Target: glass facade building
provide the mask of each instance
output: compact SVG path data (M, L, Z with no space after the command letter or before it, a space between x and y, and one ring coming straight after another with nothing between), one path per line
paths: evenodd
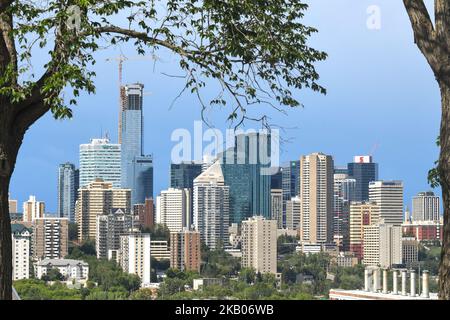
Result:
M271 210L271 174L267 174L271 167L270 154L271 154L270 135L255 132L235 136L235 143L234 147L227 149L222 155L222 169L225 180L225 185L230 186L230 223L240 223L250 217L258 215L270 218Z
M348 164L348 177L356 180L355 195L354 201L361 202L369 200L369 183L378 180L378 164L373 162L371 156L354 156L354 162Z
M146 198L153 198L153 159L151 155L144 155L143 144L143 90L144 86L138 83L134 84L126 85L124 89L125 95L125 99L121 117L121 143L122 147L121 162L121 188L132 189L131 202L132 206L139 203L144 203Z
M193 183L194 179L202 173L202 163L197 163L193 161L191 162L182 162L178 164L172 163L170 169L170 187L180 189L186 188L193 189Z
M57 217L68 218L70 222L75 222L75 203L77 198L77 194L79 186L79 171L74 164L70 163L66 163L64 164L60 164L58 168L58 188L57 211Z
M106 182L111 182L114 188L120 188L121 184L121 144L111 144L108 139L92 139L90 144L80 144L80 159L79 157L80 164L79 175L80 179L79 188L84 187L99 178Z

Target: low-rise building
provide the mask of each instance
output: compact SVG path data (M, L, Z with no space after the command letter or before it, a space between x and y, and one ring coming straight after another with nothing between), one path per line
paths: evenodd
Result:
M402 240L402 263L408 268L413 268L418 266L418 251L419 243L415 238L411 237L407 238L405 236Z
M66 259L43 259L35 264L35 274L38 279L41 279L43 275L45 275L52 269L56 269L69 281L84 282L88 280L89 271L89 267L88 263L80 260Z
M151 256L157 260L159 261L162 260L170 260L170 250L169 246L168 241L162 240L151 240Z

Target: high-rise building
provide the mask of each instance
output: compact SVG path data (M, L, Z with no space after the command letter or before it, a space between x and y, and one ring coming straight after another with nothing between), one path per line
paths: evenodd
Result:
M201 250L200 233L197 231L190 231L186 229L178 232L171 233L170 238L170 267L176 269L183 271L193 271L198 272L200 271L201 257Z
M281 189L282 191L282 169L280 166L276 172L277 173L272 174L271 179L271 189Z
M37 201L35 196L30 196L28 201L24 202L23 205L23 221L26 222L31 222L38 218L43 218L45 213L45 203L43 202Z
M222 247L228 244L229 236L228 229L230 224L229 219L229 195L230 189L225 183L220 163L216 162L194 180L194 192L193 197L194 201L194 220L195 230L200 231L201 240L212 250Z
M155 211L154 200L151 198L147 198L143 204L135 204L133 208L133 211L134 215L138 217L138 221L141 228L143 228L148 229L153 227L155 223Z
M286 228L292 230L299 230L301 226L301 202L299 197L294 197L289 200L286 201Z
M267 220L261 216L254 216L242 222L241 232L242 236L242 266L245 268L253 268L256 272L265 273L270 273L275 274L277 271L277 222L274 220Z
M369 201L377 203L380 209L380 219L383 219L386 224L390 224L401 225L403 222L403 183L400 181L375 181L369 183Z
M380 222L372 225L364 226L364 254L363 263L367 266L378 266L384 268L392 268L393 266L402 264L402 231L400 226L389 224L384 224L381 219Z
M24 279L28 279L30 275L30 262L31 240L31 229L26 228L23 224L11 224L12 248L12 277L14 281Z
M373 162L372 156L355 156L353 162L348 164L348 177L356 180L355 197L355 201L361 202L369 200L369 183L378 180L378 164Z
M277 226L279 229L283 229L284 224L283 223L283 190L281 189L271 189L271 207L272 205L271 214L271 220L276 220L277 222Z
M67 162L59 165L58 170L58 191L57 212L57 216L63 218L68 218L70 222L75 222L75 203L77 198L77 194L79 187L79 171L74 164Z
M18 202L19 201L15 200L9 198L8 201L9 207L9 211L10 215L13 214L17 214L18 212Z
M284 200L289 200L294 197L298 196L300 191L300 160L292 161L282 167L282 182L283 196Z
M83 241L87 239L96 239L97 225L97 218L98 216L110 213L113 208L121 208L126 214L130 214L131 210L131 190L127 189L114 189L112 183L103 181L102 179L97 179L86 186L80 188L78 193L79 195L76 205L76 221L78 225L78 237L79 241Z
M68 243L69 239L68 234L68 225L69 221L68 218L54 218L46 217L33 220L33 231L32 238L33 258L38 260L43 259L63 259L68 253Z
M349 237L350 251L353 252L358 259L362 259L364 252L363 248L364 234L364 227L367 226L378 223L379 219L379 208L376 203L362 202L352 202L350 206L350 224Z
M412 217L413 221L440 221L440 198L430 191L431 192L422 192L418 193L414 198L413 196L412 205Z
M335 243L341 251L348 251L349 247L349 218L350 202L354 200L356 181L355 179L348 179L348 175L345 173L336 173L339 169L334 169L334 197L333 220L333 239Z
M124 86L125 99L121 114L121 187L131 189L132 193L132 197L131 201L132 205L140 203L144 203L145 199L153 197L153 157L150 155L144 156L144 148L143 139L144 129L143 106L143 91L144 85L137 83Z
M184 189L180 189L168 188L170 189L161 191L161 195L157 197L157 214L159 217L159 223L166 225L170 232L177 232L186 227L189 228L191 224L190 216L191 190L186 188Z
M230 189L230 223L240 223L247 218L257 214L269 218L271 209L270 201L271 179L270 169L271 167L271 139L270 134L255 132L244 134L236 134L234 146L226 150L221 156L222 170L226 184Z
M141 280L141 287L144 287L151 283L151 241L150 234L136 233L132 233L120 236L120 240L119 263L125 273L134 274L139 276Z
M331 243L333 239L333 171L334 166L332 157L321 153L314 153L307 156L302 156L300 162L301 169L300 172L301 176L300 181L301 221L301 227L300 238L302 242L309 243Z
M97 179L103 179L103 181L111 183L114 188L121 188L121 144L113 144L107 139L92 139L90 144L80 144L80 152L79 187L85 187Z
M112 251L120 250L120 236L128 233L131 231L133 224L133 219L132 215L124 213L126 212L120 208L114 208L107 214L97 216L96 243L96 251L98 259L112 259L113 255Z
M170 187L179 189L186 188L193 189L193 183L194 179L202 173L202 164L194 161L188 162L182 162L178 164L171 163L170 172Z

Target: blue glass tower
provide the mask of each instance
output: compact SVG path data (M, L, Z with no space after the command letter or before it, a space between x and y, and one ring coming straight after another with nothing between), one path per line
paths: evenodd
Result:
M230 223L240 223L244 220L254 215L260 215L269 218L271 209L271 175L267 173L271 165L270 156L271 152L270 135L256 133L241 134L236 136L234 147L227 149L222 156L222 169L226 185L230 187Z
M131 195L131 204L133 205L145 202L145 198L153 198L153 160L152 156L143 156L143 90L144 86L138 83L124 86L125 99L121 116L121 141L122 145L121 158L121 184L122 188L128 188L132 190Z
M371 156L354 156L354 163L348 163L348 177L356 180L356 185L354 193L354 201L360 202L369 200L369 183L378 180L378 164L373 162Z

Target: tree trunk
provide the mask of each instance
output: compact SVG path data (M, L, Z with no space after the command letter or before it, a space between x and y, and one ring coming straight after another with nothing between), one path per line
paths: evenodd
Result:
M440 85L442 101L442 113L440 135L440 144L441 148L439 162L439 175L442 193L444 212L443 243L441 253L441 261L439 271L439 298L445 300L450 300L450 82L449 79L440 81Z
M17 157L17 154L23 139L23 135L24 131L19 128L14 126L12 119L13 115L12 110L12 106L0 102L0 300L8 300L12 299L12 244L11 227L9 211L9 185Z

